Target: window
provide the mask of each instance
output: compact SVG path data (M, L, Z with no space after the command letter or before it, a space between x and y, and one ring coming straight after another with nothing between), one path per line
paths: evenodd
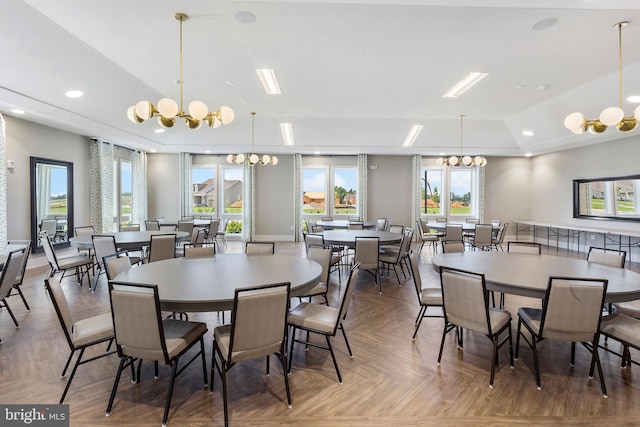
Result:
M477 184L478 168L427 168L422 170L420 179L421 193L421 215L426 216L431 215L436 216L457 217L474 217L478 215L479 209L477 205L478 201L478 189Z
M442 215L441 199L442 183L442 170L422 170L421 195L421 213L424 215Z
M216 207L217 197L217 192L216 171L215 167L192 167L192 184L193 190L191 215L208 214L215 214L217 211Z
M222 190L222 199L224 204L223 211L225 215L230 219L226 230L227 233L242 233L243 196L244 192L243 187L243 171L242 167L223 167L222 172L223 187Z
M450 210L449 215L471 215L475 210L473 208L472 191L473 177L475 170L465 169L454 169L450 171Z
M336 215L348 215L357 213L357 168L333 168L334 189L333 214Z
M113 197L114 219L115 229L118 230L118 224L127 224L131 223L132 207L132 188L133 184L132 171L132 165L130 161L119 159L115 159L113 165L114 169L113 178Z
M303 168L303 181L302 185L303 197L303 214L326 214L327 174L325 168Z

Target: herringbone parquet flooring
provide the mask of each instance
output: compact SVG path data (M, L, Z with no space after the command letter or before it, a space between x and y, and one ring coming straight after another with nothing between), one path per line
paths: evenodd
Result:
M412 280L399 287L394 275L383 279L383 295L379 294L370 275L361 274L345 324L354 355L350 360L340 333L333 341L345 384L339 384L328 352L312 348L306 353L301 345L296 347L290 379L294 407L287 409L282 373L272 357L271 376L265 376L264 360L238 364L229 373L229 404L231 425L385 426L418 425L450 426L477 425L509 426L514 425L640 425L640 378L637 366L622 370L616 357L601 351L609 395L609 399L602 398L598 381L587 379L589 360L587 351L578 346L575 369L569 366L569 345L545 341L540 347L543 390L536 391L531 352L526 346L521 349L521 359L510 370L506 346L502 349L493 390L488 387L491 344L486 337L465 332L465 351L457 350L453 333L447 337L442 364L436 364L443 323L441 318L425 319L415 342L411 341L418 304ZM66 382L58 378L68 354L68 348L53 308L42 286L46 268L29 270L23 289L33 309L27 313L18 297L11 297L9 301L21 325L17 330L5 310L0 311L0 403L57 403ZM143 381L133 385L123 375L111 417L105 418L104 414L118 362L115 354L80 367L65 401L70 405L71 426L157 426L161 421L170 371L161 369L161 378L154 381L152 363L143 364ZM213 396L203 388L200 368L196 365L188 368L176 383L169 422L173 426L201 426L222 425L221 381L216 376ZM109 311L107 286L103 278L95 294L76 284L74 278L64 278L63 286L75 316L81 317ZM192 313L189 319L206 321L210 327L207 336L207 360L211 357L211 332L221 319L216 313ZM424 283L437 283L437 276L430 262L430 255L426 248L422 255L420 268ZM536 300L507 296L507 307L514 315L514 331L517 324L517 306L539 304ZM276 252L304 255L302 244L278 243ZM335 273L332 277L330 303L337 304L340 288ZM227 252L241 252L243 247L240 242L230 242Z

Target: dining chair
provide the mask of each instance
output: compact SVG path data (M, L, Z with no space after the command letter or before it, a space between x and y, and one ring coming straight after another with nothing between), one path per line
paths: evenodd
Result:
M590 247L588 252L587 259L588 261L596 263L613 267L623 268L625 264L627 252L623 250L619 250L607 248L594 247Z
M606 338L610 338L619 342L624 347L621 354L611 348L606 342L604 346L600 345L601 349L621 357L621 366L623 369L632 364L640 365L631 358L630 347L640 351L640 319L619 312L615 315L603 316L601 321L600 330L600 334Z
M95 234L91 236L97 265L97 271L94 277L94 283L92 288L92 292L95 292L99 279L100 275L107 272L104 265L104 258L118 252L114 235L101 235ZM142 263L142 258L138 257L128 257L127 258L131 264L138 264Z
M439 235L435 233L431 233L427 226L427 220L416 220L416 228L420 234L416 234L419 245L416 253L420 254L424 246L428 243L431 248L433 256L436 252L436 245L440 239Z
M343 323L348 310L359 271L359 263L355 263L352 268L338 307L308 302L303 302L299 304L290 311L287 318L287 324L290 329L290 348L288 353L289 361L288 373L291 373L292 362L295 342L305 344L305 350L311 347L324 349L329 351L335 368L339 383L342 384L342 378L330 339L335 336L338 330L342 332L350 359L354 357L347 338ZM296 330L324 336L326 342L326 346L309 341L308 336L306 340L296 338Z
M142 360L154 361L155 377L158 378L158 362L163 363L171 368L171 375L166 399L162 425L166 427L175 381L184 369L197 359L201 358L204 383L205 389L208 383L203 335L208 331L206 323L179 320L162 317L157 285L126 283L109 281L109 290L113 328L118 355L120 360L105 415L111 414L122 371L128 367L134 372L134 362L138 361L137 372L134 376L134 383L141 383L141 366ZM178 369L179 363L183 355L199 342L200 350Z
M19 328L19 324L14 314L6 300L11 294L11 292L14 287L15 281L21 267L22 261L24 258L25 247L21 249L17 249L9 253L2 271L0 274L0 308L6 308L6 309L14 323L16 328ZM0 338L0 343L2 342Z
M492 341L493 349L489 387L493 388L495 372L498 361L498 351L505 343L509 344L510 367L513 368L514 360L511 329L511 315L508 311L489 307L488 294L484 274L439 266L439 271L441 282L443 302L443 308L445 321L437 364L440 365L447 333L455 329L457 334L458 348L463 349L462 329L464 329L485 335Z
M463 229L463 240L468 243L470 244L475 234L475 228L474 230L464 231ZM476 224L474 225L480 224L480 219L478 218L466 218L464 223L471 224Z
M207 243L211 243L215 244L216 242L216 234L218 231L220 224L220 219L211 219L208 226L205 229L205 239Z
M89 236L95 233L94 227L91 225L85 226L74 227L74 236ZM78 248L77 251L79 253L86 252L86 256L93 259L94 254L92 248L84 249ZM92 267L92 271L95 275L95 271Z
M213 351L212 355L210 392L213 393L214 374L216 370L222 379L223 409L225 426L229 426L227 388L227 373L236 363L252 360L266 356L266 374L269 375L269 356L274 353L281 364L284 378L288 407L291 408L292 403L287 371L287 354L286 350L287 320L290 297L290 282L280 283L239 289L235 290L231 324L219 326L214 329Z
M157 234L151 235L149 249L149 254L147 262L152 262L175 258L176 234L169 233L171 234Z
M198 246L203 246L205 241L206 229L198 227L194 227L190 234L191 234L189 242L185 242L179 241L176 244L176 256L184 256L185 252L185 245ZM211 245L215 247L215 244Z
M119 227L119 231L122 232L129 232L140 231L140 224L134 224L128 223L130 224L120 224Z
M592 355L589 378L593 377L594 364L597 365L603 397L608 396L598 352L601 318L608 283L608 279L563 277L551 276L548 281L547 288L542 303L542 309L521 307L518 310L518 323L515 356L518 360L520 337L531 347L533 352L536 386L541 389L540 372L538 358L538 343L545 339L571 342L571 354L570 361L572 368L575 364L575 343L580 342ZM522 326L529 333L530 339L523 333Z
M191 218L191 220L182 220L178 221L177 227L177 231L182 231L188 233L190 236L194 229L194 222Z
M329 274L331 265L332 253L331 249L327 248L323 245L318 245L314 244L309 247L307 258L316 262L322 267L322 271L318 283L311 289L300 296L300 300L305 297L308 297L310 302L314 296L321 296L326 304L328 305L328 299L327 295L329 279Z
M442 291L440 287L423 287L421 275L419 269L419 256L416 252L409 257L409 264L411 269L414 285L417 295L420 309L415 321L415 329L412 337L412 341L415 341L416 336L421 325L422 321L425 317L444 317L442 310L443 305L442 298ZM435 315L429 314L429 307L437 307L440 311L440 313Z
M211 245L205 246L201 243L195 244L188 243L184 245L184 256L188 258L205 257L212 257L216 255L216 245Z
M399 234L403 234L405 229L405 227L404 225L396 224L391 224L389 227L388 232L393 233Z
M348 216L347 221L350 222L360 222L362 221L360 216Z
M360 221L349 221L347 228L349 230L363 230L364 228L364 222Z
M51 219L43 219L40 224L40 232L46 232L54 241L57 240L57 220L53 218L49 218Z
M169 233L178 231L177 230L177 225L171 224L160 224L159 227L159 231Z
M497 251L499 246L501 251L504 251L502 244L503 243L508 229L509 223L505 223L499 227L497 231L494 232L494 236L492 238L492 245Z
M389 277L389 272L392 267L395 273L399 286L403 283L399 278L397 267L400 266L405 280L407 279L406 275L402 266L403 258L409 249L411 244L412 234L412 229L407 229L403 235L400 244L397 249L390 246L384 246L384 253L380 253L378 259L379 259L380 267L384 272L385 267L387 272L387 277Z
M50 297L70 350L70 354L59 378L64 378L71 361L75 353L79 352L60 399L59 404L63 403L72 381L79 366L115 353L115 351L110 351L111 345L114 339L114 335L112 318L109 312L75 320L59 280L54 277L50 277L45 280L45 287ZM87 359L83 360L84 353L86 349L105 342L109 342L105 351Z
M443 253L461 253L465 251L465 244L461 241L443 241L442 244Z
M445 235L442 240L445 241L463 241L463 226L460 224L447 224L445 228Z
M435 220L435 222L440 223L447 223L447 218L443 217L436 217Z
M375 230L378 231L386 231L387 223L387 218L378 218L376 221L376 225Z
M56 273L61 272L60 281L64 278L67 271L71 271L75 272L77 283L82 284L85 273L89 279L89 271L93 264L93 259L81 254L77 255L62 257L58 257L53 248L53 243L50 236L45 232L41 232L39 236L40 241L48 262L50 266L50 270L45 278L53 277Z
M341 261L344 254L344 247L337 245L326 245L324 241L324 237L319 234L306 234L305 237L305 246L307 257L309 253L309 249L312 245L316 245L322 247L326 247L330 249L332 254L330 262L330 269L329 274L335 271L339 272L338 273L339 279L339 283L341 283Z
M160 226L159 221L155 220L145 220L145 230L148 231L158 231L160 230Z
M321 216L321 221L326 222L332 221L335 219L331 216L323 216L322 218Z
M507 244L507 252L512 253L536 254L541 255L541 243L531 242L509 241Z
M117 275L132 268L132 264L127 250L123 250L104 256L102 260L102 264L106 274L108 280L110 281L115 279Z
M245 244L245 254L275 254L275 242L265 242L247 241Z
M225 238L229 221L229 218L224 218L221 223L215 235L216 242L217 244L217 240L219 237L222 241L225 248L227 247L227 243Z
M14 290L20 296L27 311L30 311L30 307L21 289L23 283L27 265L31 250L31 240L8 240L5 249L4 255L8 257L11 252L17 250L24 249L24 254L14 282L12 293ZM13 295L9 292L9 296Z
M474 234L470 237L469 242L473 250L492 250L492 240L493 226L489 224L476 224Z
M382 294L382 283L380 275L379 250L379 237L363 237L357 236L355 239L355 249L353 257L353 264L359 264L359 270L363 270L368 272L374 276L374 285L379 285L379 293Z

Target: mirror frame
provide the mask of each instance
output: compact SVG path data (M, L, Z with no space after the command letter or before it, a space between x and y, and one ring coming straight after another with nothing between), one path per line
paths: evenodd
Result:
M602 220L625 221L631 221L635 222L640 221L640 212L637 216L632 216L609 214L596 215L580 214L580 185L582 184L596 182L604 182L628 180L640 180L640 175L630 175L628 176L610 177L587 179L577 179L573 180L573 217L576 218Z
M36 189L37 185L36 170L37 164L45 164L65 167L67 171L67 228L68 237L73 237L74 223L73 172L73 163L59 160L36 157L30 157L30 171L31 225L32 253L43 252L42 246L38 245L39 225L37 222L37 196ZM68 239L66 241L54 243L54 245L63 247L70 246Z

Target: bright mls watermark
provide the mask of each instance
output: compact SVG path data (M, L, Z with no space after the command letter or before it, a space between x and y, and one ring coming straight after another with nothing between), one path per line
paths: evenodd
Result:
M0 426L6 427L27 425L45 427L69 427L69 408L67 404L55 405L25 405L13 404L11 405L0 405Z

